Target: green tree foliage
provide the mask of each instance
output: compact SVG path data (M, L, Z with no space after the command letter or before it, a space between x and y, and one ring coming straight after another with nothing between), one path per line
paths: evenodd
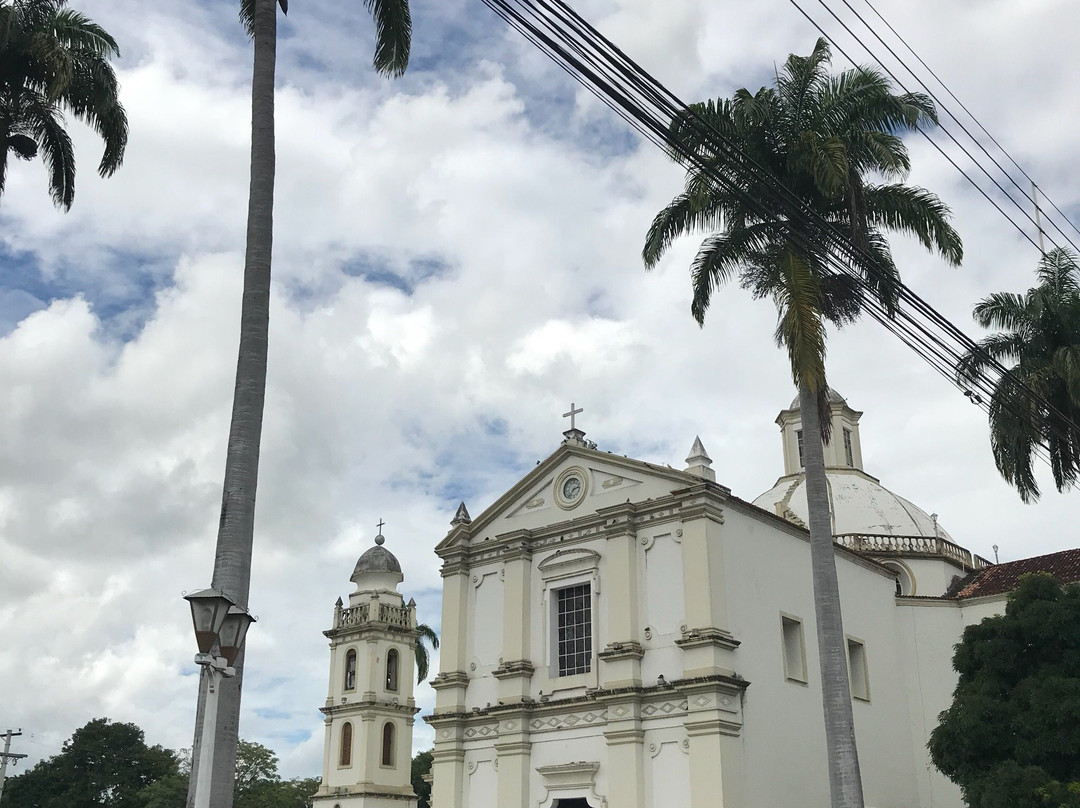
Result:
M1048 574L1023 575L1003 614L966 628L952 661L959 676L951 707L942 713L928 745L934 764L961 788L970 808L1080 808L1080 584L1063 587Z
M1000 474L1015 487L1024 503L1039 499L1040 492L1033 473L1033 461L1038 445L1047 446L1056 487L1060 492L1074 484L1080 474L1080 434L1074 425L1080 423L1080 270L1075 253L1055 248L1040 260L1037 271L1038 284L1025 294L995 293L976 305L973 318L983 327L1001 329L983 340L960 361L957 378L968 383L979 377L992 362L1000 362L1010 369L1012 378L1002 378L993 391L989 409L992 454ZM1040 400L1032 400L1028 390L1036 394Z
M431 790L431 785L423 779L431 770L433 759L433 750L429 750L418 753L412 758L411 767L411 783L415 792L419 798L417 808L430 808Z
M108 718L94 719L75 732L57 755L40 762L28 771L9 780L3 792L3 808L143 808L142 794L147 787L165 778L179 776L180 770L176 754L157 745L147 747L142 729L133 724L110 722Z
M189 781L189 772L184 772L175 774L168 774L155 781L142 790L139 795L139 803L142 808L185 808Z
M50 191L55 205L70 210L75 193L75 162L72 142L65 129L65 111L87 124L101 137L105 148L97 170L102 177L111 176L122 163L128 136L127 117L118 97L119 86L109 60L119 55L117 43L107 32L80 12L67 8L67 0L0 0L0 196L5 188L9 155L28 161L40 155L48 171Z
M240 740L238 746L235 781L234 808L311 808L311 798L320 785L320 778L297 778L283 782L278 771L278 758L272 750L256 742Z
M419 633L415 642L414 649L418 685L427 678L430 666L430 653L426 645L430 645L432 650L437 650L439 646L439 639L437 634L428 624L417 624L416 628Z

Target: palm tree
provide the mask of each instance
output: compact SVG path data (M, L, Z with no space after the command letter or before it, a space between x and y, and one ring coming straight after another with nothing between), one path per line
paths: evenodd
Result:
M240 340L212 586L228 595L237 605L246 608L248 604L256 490L266 378L275 171L274 94L276 63L277 6L287 13L287 0L240 0L240 18L254 43L251 164ZM232 804L243 660L243 651L236 662L237 676L223 681L220 693L211 797L212 805L229 808ZM411 21L408 0L364 0L376 23L375 70L384 76L400 76L408 65L411 36ZM196 742L199 736L206 693L206 680L203 676L196 716ZM194 771L189 801L193 800L196 777ZM192 759L199 760L197 748Z
M705 160L702 167L689 169L684 189L652 222L642 255L647 268L654 267L677 236L700 230L709 231L691 265L693 317L702 325L714 288L735 277L757 298L771 297L779 310L775 341L787 350L801 405L815 608L832 805L851 808L864 805L853 725L822 445L829 435L825 395L826 323L840 326L856 318L868 293L892 310L899 278L882 230L905 231L955 265L962 257L961 241L948 222L948 209L930 192L902 184L911 165L899 133L937 123L933 102L919 94L893 95L889 81L875 70L859 67L829 76L830 50L822 38L808 57L790 55L772 88L737 91L733 98L693 105L694 116L673 121L673 133ZM769 209L777 184L785 186L807 209L850 240L856 249L842 251L806 218ZM728 139L762 168L762 172L748 172L742 163L715 157L715 136L702 136L702 122ZM865 286L829 268L836 261L844 262L866 282ZM865 175L878 175L884 183L868 182ZM714 181L717 171L726 181Z
M430 654L425 644L429 644L432 650L439 650L439 637L432 628L425 624L417 624L416 629L418 633L414 646L418 685L428 677L430 662Z
M127 118L118 96L118 82L109 60L120 55L117 43L105 30L84 15L67 7L67 0L0 0L0 196L5 189L9 155L28 161L40 155L47 167L49 187L55 205L68 211L74 200L76 167L71 139L65 129L65 111L92 127L103 140L105 148L97 170L102 177L111 176L122 163L128 136Z
M1047 448L1056 488L1061 492L1075 483L1080 473L1080 337L1080 270L1075 253L1056 248L1042 257L1037 268L1038 284L1023 295L997 292L981 301L974 309L974 318L981 327L1002 330L985 338L960 361L957 376L962 382L974 382L992 363L1010 364L1009 373L999 378L989 404L991 449L997 468L1006 481L1015 487L1024 503L1038 500L1040 492L1033 473L1033 458L1039 445Z

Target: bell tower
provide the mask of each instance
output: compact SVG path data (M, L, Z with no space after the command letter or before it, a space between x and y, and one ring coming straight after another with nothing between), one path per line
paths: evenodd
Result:
M316 808L409 808L418 802L411 784L412 728L416 709L413 695L416 630L415 600L405 604L396 586L403 581L400 564L394 555L383 546L385 539L380 531L373 546L360 556L350 579L357 585L346 606L339 597L334 610L333 627L323 633L330 639L331 662L328 696L324 707L325 739L322 785L314 798Z
M850 408L844 398L830 387L827 394L828 413L832 428L832 439L823 445L825 466L830 469L852 469L863 472L859 420L863 413ZM776 422L781 429L784 453L784 476L803 474L802 420L799 398L795 397L789 408L778 415Z

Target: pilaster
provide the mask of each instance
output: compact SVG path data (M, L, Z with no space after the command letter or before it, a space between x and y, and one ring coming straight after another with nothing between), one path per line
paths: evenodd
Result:
M743 745L740 737L742 726L742 693L748 682L722 677L705 677L700 679L679 681L674 684L687 698L687 713L685 724L689 743L691 808L747 808L744 797L743 782L745 775Z
M460 808L460 800L464 789L465 767L464 734L464 715L441 717L430 716L425 719L435 730L432 768L431 772L433 779L431 801L432 808Z
M677 644L683 649L684 674L686 678L713 675L731 675L735 668L730 652L739 644L728 632L725 577L722 549L724 516L723 506L724 496L716 487L703 484L674 493L681 498L679 513L683 529L682 543L685 608L687 630Z
M529 782L531 771L531 746L528 724L529 716L528 709L506 713L500 717L497 740L494 745L498 772L498 806L530 806Z
M607 747L607 764L612 774L608 779L608 805L623 808L646 808L644 777L644 732L641 721L641 699L636 697L603 699L607 709L607 723L603 732Z
M601 661L600 686L606 688L637 687L641 685L640 663L644 655L639 636L641 617L640 565L635 518L636 508L633 503L628 502L597 511L605 519L606 562L609 572L606 576L608 633L611 641L597 655Z
M536 666L529 660L531 637L531 613L532 553L530 545L531 532L525 530L506 535L506 543L500 556L504 559L502 664L492 673L499 682L498 696L500 703L514 703L522 701L530 696L530 682Z
M465 708L465 692L468 684L466 650L467 612L469 577L469 571L463 560L452 563L447 559L442 572L443 580L442 616L440 650L440 672L431 683L436 690L436 713L461 711Z

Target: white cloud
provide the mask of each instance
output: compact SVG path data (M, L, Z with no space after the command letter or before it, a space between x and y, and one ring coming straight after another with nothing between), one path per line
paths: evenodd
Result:
M651 216L681 188L681 172L650 145L611 154L607 110L590 100L543 120L537 105L574 88L559 71L540 72L532 51L461 4L417 5L417 54L433 63L448 36L458 68L417 73L396 86L363 73L370 33L361 14L340 22L338 4L312 0L283 25L271 348L251 601L261 619L250 636L243 733L276 749L286 776L318 773L327 657L322 631L380 517L427 623L438 623L438 561L431 551L463 496L474 516L557 445L571 399L586 408L578 423L604 448L678 466L698 433L713 456L720 480L748 500L769 487L782 469L774 416L793 396L785 356L772 346L774 311L733 286L717 293L704 330L689 318L687 268L697 242L681 240L653 273L644 273L638 255ZM99 146L76 126L80 185L72 214L51 210L40 165L17 165L3 200L4 244L40 259L47 284L63 279L60 292L0 340L0 634L20 653L0 658L7 722L36 733L22 752L48 755L85 720L101 715L142 724L152 742L189 746L195 693L188 618L179 592L206 584L210 574L236 351L246 192L249 56L229 8L148 8L132 0L86 0L79 6L114 31L130 57L121 72L133 139L125 166L109 181L92 174ZM1076 495L1047 494L1038 507L1024 507L995 474L980 412L873 322L863 322L831 337L831 381L861 410L866 467L889 487L939 515L955 539L980 553L1011 558L1067 547ZM998 5L973 17L967 4L954 0L882 9L995 132L1024 158L1058 204L1076 206L1073 62L1080 60L1057 21L1065 3ZM765 82L788 51L808 52L815 34L791 9L767 3L731 10L695 0L658 5L650 0L595 0L580 9L688 100ZM895 244L908 283L965 329L972 303L992 290L1027 288L1036 256L927 144L911 140L916 182L935 189L953 206L969 259L953 271L905 240ZM22 295L39 296L42 279L27 275ZM112 321L141 323L125 340ZM984 43L1010 41L1008 59Z

